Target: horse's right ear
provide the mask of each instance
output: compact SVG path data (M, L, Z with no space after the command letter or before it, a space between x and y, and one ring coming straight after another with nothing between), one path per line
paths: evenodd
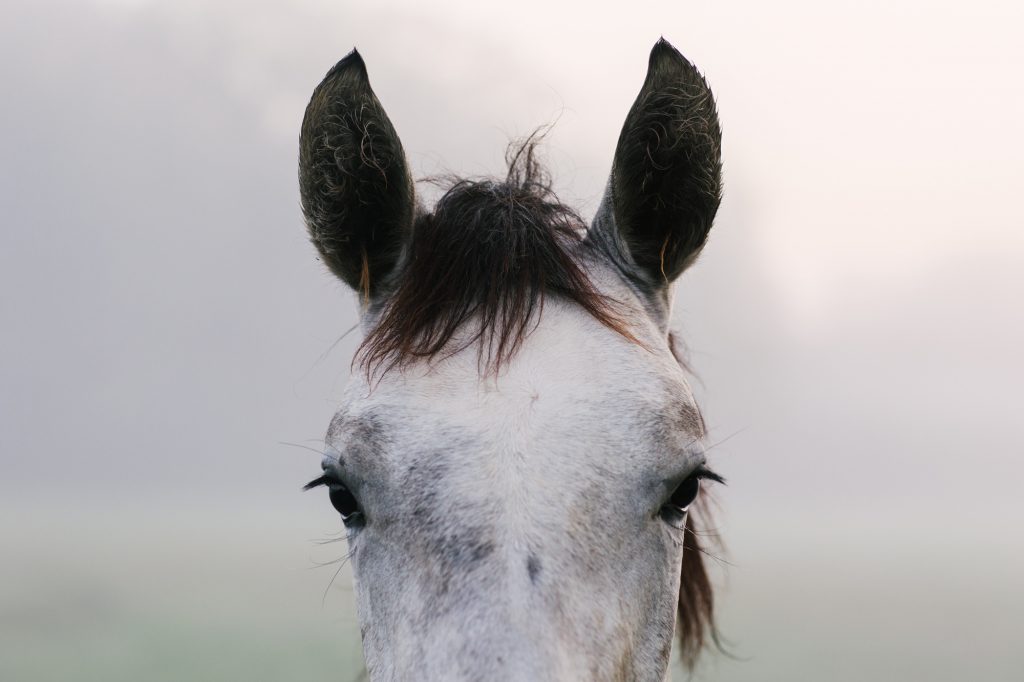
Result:
M354 50L332 68L314 92L305 112L300 135L299 178L302 208L311 239L328 267L366 300L379 296L394 271L412 226L415 205L412 181L400 141L391 123L370 86L365 65L359 54Z

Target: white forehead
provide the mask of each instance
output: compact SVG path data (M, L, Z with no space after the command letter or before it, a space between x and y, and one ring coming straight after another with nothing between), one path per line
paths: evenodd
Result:
M387 423L406 451L429 445L431 440L471 442L473 449L517 453L571 449L612 450L620 453L639 441L659 441L657 447L675 454L693 453L701 435L702 425L684 372L673 356L663 333L638 310L631 329L640 344L610 329L572 303L549 298L538 321L518 352L494 375L481 376L476 347L471 347L450 357L390 371L369 382L361 375L354 377L328 438L329 444L343 451L354 434L347 426L367 419ZM594 438L605 441L599 449L591 446Z

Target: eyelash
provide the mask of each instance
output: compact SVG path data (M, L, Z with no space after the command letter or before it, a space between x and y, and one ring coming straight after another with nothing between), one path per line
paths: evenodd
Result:
M726 482L724 478L718 474L702 465L687 477L700 480L709 480L724 485ZM337 485L342 484L329 474L324 474L304 485L302 489L306 491L322 486Z
M707 480L724 485L726 482L724 478L718 474L702 465L689 476L692 478L696 478L699 480Z
M340 482L327 474L325 474L309 482L303 486L302 490L307 491L322 486L326 486L332 484L339 484Z

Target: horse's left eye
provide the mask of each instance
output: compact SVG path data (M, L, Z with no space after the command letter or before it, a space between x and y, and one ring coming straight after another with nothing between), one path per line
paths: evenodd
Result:
M664 504L661 510L661 518L674 527L680 527L684 523L687 512L697 499L700 493L702 480L707 480L719 483L725 483L724 479L720 476L702 465L678 485L670 497Z

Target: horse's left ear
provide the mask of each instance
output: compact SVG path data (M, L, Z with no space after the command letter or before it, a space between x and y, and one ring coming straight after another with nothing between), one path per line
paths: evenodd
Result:
M300 136L299 179L302 207L311 239L332 271L367 300L381 295L399 262L402 251L411 231L415 205L412 180L401 143L389 119L370 86L365 65L358 52L354 50L333 67L314 92L305 113Z
M590 239L618 260L629 276L652 294L664 289L694 261L705 242L721 199L721 134L715 103L709 87L699 71L669 43L661 38L651 51L646 81L627 116L617 144L607 193L590 232Z

